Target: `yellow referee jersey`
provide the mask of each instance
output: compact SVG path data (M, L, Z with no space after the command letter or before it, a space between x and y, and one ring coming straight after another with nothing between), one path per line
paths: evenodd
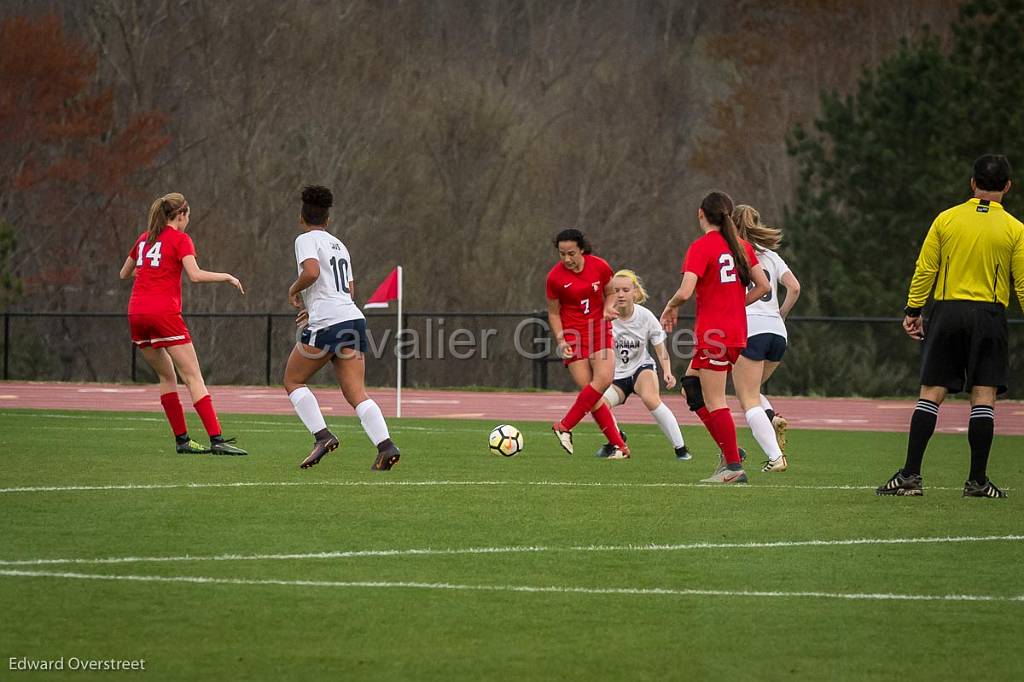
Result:
M997 202L974 198L939 214L934 221L921 248L909 292L908 308L923 308L934 288L934 300L958 300L994 302L1009 306L1010 280L1014 280L1018 299L1024 308L1024 224L1012 216Z

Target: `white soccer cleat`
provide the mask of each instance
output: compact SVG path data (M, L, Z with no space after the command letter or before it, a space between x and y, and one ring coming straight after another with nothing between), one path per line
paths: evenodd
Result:
M630 453L628 449L621 449L617 447L613 446L612 452L608 455L607 459L616 460L621 460L630 459Z
M552 427L552 431L556 436L561 446L568 454L572 455L574 451L571 431L561 429L559 424L554 424Z
M748 479L746 474L742 469L738 470L730 470L726 468L717 471L711 477L701 480L701 483L718 484L730 484L747 483Z
M782 455L781 457L775 460L767 460L762 467L762 472L770 473L771 472L781 472L788 469L788 462L786 456Z

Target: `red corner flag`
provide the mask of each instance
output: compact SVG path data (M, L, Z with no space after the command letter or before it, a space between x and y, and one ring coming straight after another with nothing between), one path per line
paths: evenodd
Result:
M398 266L389 274L369 298L363 308L387 308L390 301L401 299L401 267Z

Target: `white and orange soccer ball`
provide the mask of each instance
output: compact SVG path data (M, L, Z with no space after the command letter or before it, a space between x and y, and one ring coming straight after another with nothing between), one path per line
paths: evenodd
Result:
M489 447L492 452L506 457L510 457L519 454L523 449L524 445L523 434L515 427L507 424L503 424L495 427L489 434Z

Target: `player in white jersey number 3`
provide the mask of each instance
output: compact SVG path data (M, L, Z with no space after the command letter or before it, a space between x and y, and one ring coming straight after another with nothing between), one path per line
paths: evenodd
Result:
M296 412L314 438L314 448L299 466L306 468L314 466L327 454L339 446L339 439L328 429L317 400L306 384L327 362L331 363L346 401L353 407L367 436L377 447L377 457L371 469L388 470L399 460L400 451L392 441L380 408L366 393L364 356L368 346L365 317L354 302L354 279L350 255L342 242L326 231L334 196L327 187L310 186L303 189L299 228L304 231L294 240L298 277L289 289L289 302L300 311L297 320L301 334L287 361L284 379L285 388Z
M648 349L648 343L654 347L667 388L672 389L676 383L665 344L666 334L656 316L641 304L648 298L639 278L633 270L617 271L612 280L616 308L620 316L612 322L616 358L613 384L605 392L603 398L611 408L623 403L634 393L638 395L672 445L678 460L691 460L676 418L668 406L661 401L658 376L655 371L655 365ZM597 456L615 458L614 449L609 443L598 451Z

